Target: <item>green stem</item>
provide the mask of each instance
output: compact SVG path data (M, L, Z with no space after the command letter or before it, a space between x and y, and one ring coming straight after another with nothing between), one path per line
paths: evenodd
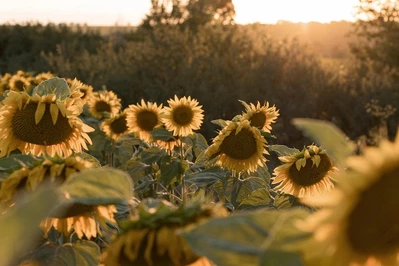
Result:
M181 173L180 176L181 186L182 190L181 188L181 194L183 195L181 195L183 203L186 201L186 197L185 184L184 173ZM184 156L183 143L184 142L180 141L180 158L183 162L184 159Z

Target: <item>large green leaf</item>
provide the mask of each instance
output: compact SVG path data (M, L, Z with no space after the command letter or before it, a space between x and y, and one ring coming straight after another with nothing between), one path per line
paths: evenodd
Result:
M173 133L169 131L162 127L160 128L158 128L151 131L150 133L153 138L153 139L157 140L168 141L172 139L174 139Z
M55 207L62 203L62 198L58 189L48 184L43 184L34 192L28 195L12 208L8 209L6 213L0 216L0 226L1 230L0 247L0 265L9 265L11 261L15 261L22 257L27 250L37 238L41 236L41 232L39 229L39 225L42 219L46 217L52 210Z
M162 159L160 167L161 173L160 178L163 184L167 186L175 179L176 180L180 180L188 166L187 162L183 160L179 160L170 156L164 156Z
M104 168L97 168L89 169L83 172L75 174L64 183L61 188L74 202L91 205L102 205L123 203L131 198L133 187L129 175L123 171L112 168L102 167Z
M29 260L38 262L42 265L57 266L96 266L100 264L100 249L98 245L92 241L80 240L73 244L69 243L59 246L54 243L49 242L37 249L29 259Z
M199 187L202 188L206 187L210 187L219 181L225 179L227 176L227 171L222 169L218 166L214 166L209 168L208 168L198 172L193 173L186 175L186 182L194 184Z
M36 95L36 94L41 96L49 94L55 94L57 98L58 99L63 100L68 97L70 97L71 93L67 83L65 79L56 77L48 79L42 82L32 90L32 95Z
M155 147L151 147L145 150L140 153L140 157L142 162L147 164L150 165L154 163L158 163L160 162L162 157L165 156L165 152L159 148L154 146Z
M255 190L250 193L241 201L239 207L238 205L238 209L245 209L245 210L261 208L268 207L271 201L271 198L268 190L264 188L260 188L260 189Z
M269 145L268 148L270 151L274 152L279 156L285 156L295 154L300 152L299 150L294 148L290 148L284 145Z
M297 238L298 231L293 225L294 221L307 215L306 211L299 209L294 209L284 212L273 210L261 210L252 212L235 214L229 217L212 219L208 221L186 229L182 234L185 239L197 254L208 257L216 264L226 266L257 265L265 252L275 247L267 244L276 242L276 246L280 246L284 243L288 243ZM273 258L268 256L268 260Z
M343 166L345 163L345 159L354 152L356 145L352 142L348 138L338 127L331 123L326 121L312 119L298 118L293 120L293 124L300 129L304 131L304 134L313 139L316 143L320 145L325 149L327 153L335 159L340 166Z
M42 157L37 157L29 155L19 154L11 154L10 156L4 157L0 159L0 172L4 172L11 173L23 167L23 166L30 167L38 165L44 160Z

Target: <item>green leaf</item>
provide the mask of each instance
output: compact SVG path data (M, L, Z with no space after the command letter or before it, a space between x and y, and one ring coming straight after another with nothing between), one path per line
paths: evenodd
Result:
M191 183L201 188L206 187L210 187L212 186L219 181L225 179L227 175L227 171L222 169L218 166L214 166L203 170L199 172L192 173L187 175L185 180L187 183Z
M17 260L26 253L39 234L41 234L39 227L41 220L47 216L51 211L55 207L62 203L62 199L60 196L59 190L49 184L44 183L35 191L28 195L17 204L7 210L7 212L0 217L0 228L2 228L0 242L0 265L9 265L13 260Z
M308 213L303 210L296 209L284 212L273 210L266 210L235 214L229 217L212 219L207 221L185 229L182 233L182 235L195 252L202 256L206 256L217 265L230 266L253 265L258 265L260 257L271 247L266 244L274 241L278 244L285 241L289 242L290 238L297 233L297 229L293 227L293 222L297 219L303 218ZM284 230L278 233L280 229L288 226L290 230Z
M65 79L56 77L55 77L44 81L34 88L32 92L32 95L36 95L36 94L41 96L49 94L55 94L58 100L63 100L67 98L70 97L71 93L67 83Z
M196 157L197 155L197 157L206 150L209 146L204 136L198 133L195 133L191 135L193 139L193 150Z
M3 172L11 173L22 168L24 166L28 167L32 167L40 164L44 159L40 157L30 156L32 155L16 154L12 154L7 157L4 157L0 159L0 171Z
M165 152L159 148L157 147L151 147L141 152L140 157L142 162L147 164L151 165L154 163L159 163L161 159L165 154Z
M264 188L262 188L251 192L248 196L243 199L238 207L238 209L247 209L245 210L252 209L268 207L270 202L271 202L271 198L268 190Z
M215 124L221 127L222 128L226 127L227 125L228 120L227 122L227 120L219 119L215 120L212 120L211 123Z
M301 152L298 149L294 148L290 148L284 145L269 145L268 148L271 151L277 153L278 156L285 156L295 154Z
M158 128L151 131L150 133L155 140L170 141L172 139L174 139L173 133L169 131L162 127L160 128Z
M301 257L299 254L285 251L277 250L267 250L267 251L263 253L260 259L260 261L259 266L305 266L302 262Z
M277 194L275 197L274 202L274 206L278 209L282 210L287 209L289 209L293 207L303 206L296 197L293 196L288 194Z
M92 266L100 264L100 248L95 242L91 241L84 240L80 240L73 244L69 243L59 246L53 243L49 242L44 245L35 251L33 255L29 259L32 261L36 261L40 263L40 265L59 266L59 265L68 266Z
M185 170L183 164L187 162L184 161L175 159L170 156L164 156L161 161L161 163L160 167L161 173L160 178L163 184L167 186L175 179L179 181Z
M131 183L131 179L126 172L117 169L104 167L102 168L95 168L86 170L83 172L75 174L64 183L61 187L66 194L75 202L90 205L103 205L123 203L131 198L133 187Z
M348 139L348 138L338 127L331 123L326 121L312 119L298 118L293 120L293 124L300 129L304 131L304 134L311 138L325 149L328 155L332 156L336 160L339 165L343 166L347 157L353 153L356 147L354 143Z
M81 157L83 159L92 163L93 165L93 167L98 168L96 167L101 167L101 165L98 159L92 155L88 153L83 152L81 153L75 154Z

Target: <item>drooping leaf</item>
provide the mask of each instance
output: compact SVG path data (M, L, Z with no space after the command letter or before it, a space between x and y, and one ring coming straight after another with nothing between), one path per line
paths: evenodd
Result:
M49 94L55 94L57 98L57 99L64 100L65 98L70 97L71 93L67 83L65 79L56 77L54 77L49 79L42 82L32 90L32 95L39 95L41 96Z
M150 165L154 163L159 163L162 157L165 156L165 152L159 148L157 147L151 147L141 152L140 157L142 162L147 164Z
M55 207L62 203L62 198L58 189L48 184L43 184L36 190L28 195L12 208L8 209L6 213L0 216L0 226L1 230L0 247L0 265L9 265L10 262L17 260L27 252L31 245L41 234L39 227L41 220L47 216L52 210Z
M63 265L64 266L92 266L100 264L100 248L95 242L91 241L84 240L80 240L73 244L69 243L59 246L57 244L49 242L45 244L35 251L29 260L38 262L40 265L57 266Z
M104 168L92 168L80 173L75 174L64 183L61 188L74 202L91 205L102 205L123 203L131 198L133 187L129 175L123 171L112 168L102 167Z
M245 210L255 209L260 208L268 207L271 200L270 195L268 190L264 188L262 188L257 190L253 191L246 197L241 201L239 207L238 205L238 209Z
M226 127L228 123L228 121L226 120L220 119L216 119L218 120L212 120L211 123L215 124L221 127L222 128Z
M274 152L279 156L285 156L295 154L301 152L298 149L294 148L290 148L284 145L269 145L268 148L270 151Z
M160 177L163 184L167 186L175 179L176 180L180 180L185 171L188 167L187 162L183 160L178 160L169 156L164 156L162 159L160 167L161 172L161 176Z
M322 146L326 150L327 154L331 156L336 160L339 165L343 166L346 158L354 152L355 148L355 144L351 141L348 138L338 127L331 123L327 121L318 120L312 119L298 118L293 120L293 124L300 129L304 131L304 134L311 138L318 144Z
M157 128L151 131L150 133L153 138L153 139L157 140L168 141L172 139L174 139L173 133L169 131L162 127L158 128Z
M222 169L218 166L212 166L214 167L207 168L201 171L193 173L186 175L186 182L194 184L199 187L202 188L206 187L210 187L212 186L219 181L225 179L227 175L227 171Z
M293 227L293 221L303 218L308 213L303 210L297 209L287 211L283 212L274 210L262 210L251 212L235 214L229 217L221 218L216 218L186 229L182 234L185 239L197 254L208 257L217 265L231 266L252 265L258 265L259 261L264 252L270 249L265 243L276 241L278 244L285 241L289 242L290 239L297 234L297 229ZM280 231L286 227L290 230Z
M42 157L38 157L30 155L18 154L11 154L10 156L4 157L0 159L0 172L4 172L11 173L23 167L24 166L28 167L32 167L38 165L44 160Z

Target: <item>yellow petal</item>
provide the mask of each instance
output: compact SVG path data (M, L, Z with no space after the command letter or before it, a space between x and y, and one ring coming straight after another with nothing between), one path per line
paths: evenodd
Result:
M45 112L46 108L46 107L45 103L41 102L39 102L37 108L36 112L35 113L35 123L38 124L41 120Z
M301 161L303 159L298 159L300 160L297 160L295 164L296 164L296 167L298 171L300 171L301 165L302 164Z
M54 126L56 124L59 112L59 110L56 104L52 103L50 106L50 111L53 123Z
M320 159L321 160L319 155L314 155L314 157L312 159L314 163L316 166L317 167L318 167L320 163Z

